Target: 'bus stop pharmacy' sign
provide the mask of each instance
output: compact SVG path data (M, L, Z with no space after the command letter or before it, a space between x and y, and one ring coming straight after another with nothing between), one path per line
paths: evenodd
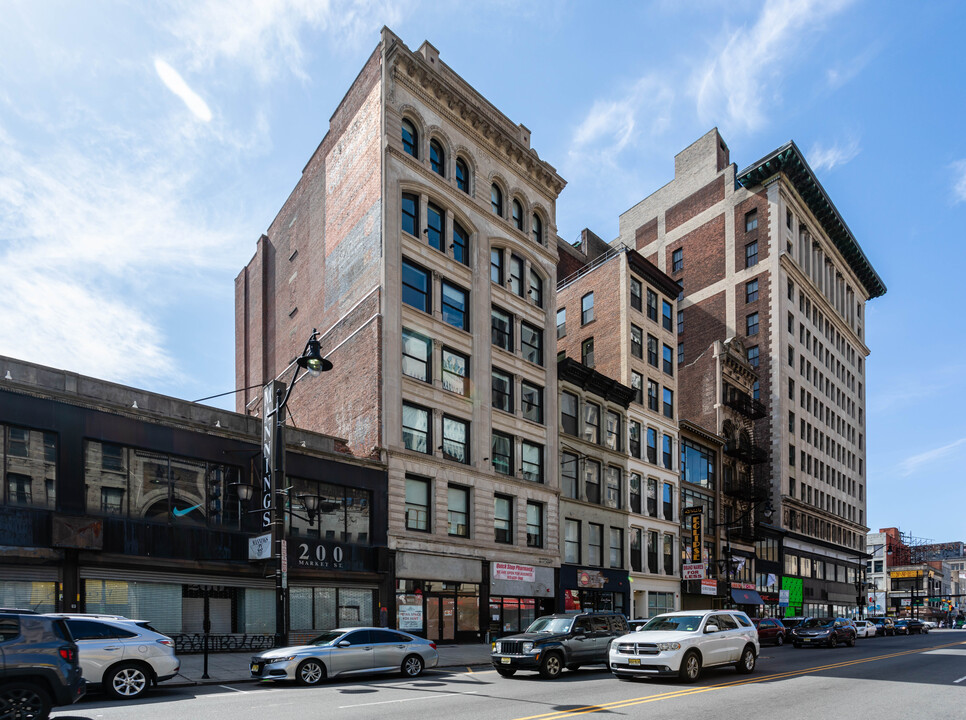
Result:
M535 582L535 568L531 566L520 565L508 563L495 562L493 565L493 579L528 582Z
M400 605L397 609L398 629L403 630L421 630L423 625L423 610L422 605Z

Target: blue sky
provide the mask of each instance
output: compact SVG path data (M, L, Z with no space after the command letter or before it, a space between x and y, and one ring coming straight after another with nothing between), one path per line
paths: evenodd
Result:
M327 129L328 119L387 25L415 50L426 38L440 50L441 58L510 118L531 128L533 147L569 182L557 205L558 232L573 241L586 226L608 240L617 235L618 215L673 178L673 155L715 125L719 128L739 169L794 138L890 290L868 306L868 525L891 526L938 541L964 539L966 441L966 329L960 302L966 259L963 228L966 222L965 54L966 4L955 2L902 3L877 0L577 2L539 0L451 3L414 1L188 0L179 3L6 1L0 31L0 308L0 353L191 400L233 388L233 283Z

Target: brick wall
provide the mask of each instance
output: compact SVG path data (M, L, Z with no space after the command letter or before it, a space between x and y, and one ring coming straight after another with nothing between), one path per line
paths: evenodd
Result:
M557 352L566 351L568 357L581 361L581 344L586 338L594 337L595 370L613 379L622 381L621 372L621 302L630 302L622 297L620 280L621 256L616 256L564 288L557 296L557 308L566 307L567 319L567 335L557 341ZM589 292L594 292L594 320L585 325L581 326L581 300Z
M724 320L726 304L726 299L723 291L684 309L684 332L677 337L684 343L684 363L679 367L678 388L679 417L707 428L717 428L717 419L714 406L717 401L716 376L713 341L726 338L727 330Z
M714 180L679 202L667 209L665 217L665 231L670 232L705 210L724 199L724 177L720 176Z
M769 232L769 217L767 197L767 190L762 190L741 202L736 204L734 208L735 238L735 268L739 270L745 268L745 258L746 246L753 241L758 240L758 262L762 263L767 259L769 252L768 244ZM753 210L757 210L757 228L746 233L746 215Z
M665 252L666 272L676 280L685 278L685 293L691 293L720 281L725 278L725 238L724 215L719 214L704 224L666 246ZM679 248L683 250L683 270L672 273L672 253Z
M658 236L658 220L656 217L642 225L635 230L635 249L639 250L643 247L657 240Z

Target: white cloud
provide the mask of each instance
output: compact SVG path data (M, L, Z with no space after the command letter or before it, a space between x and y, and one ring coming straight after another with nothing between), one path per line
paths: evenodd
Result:
M966 158L953 163L951 166L955 175L953 189L955 203L966 202Z
M184 0L180 5L181 10L167 28L187 45L196 65L205 66L222 59L248 66L260 82L267 82L284 71L308 80L305 69L305 52L299 37L305 28L326 31L330 44L351 49L363 43L375 44L373 40L381 26L397 23L404 15L406 4L393 0L361 0L341 2L326 0Z
M816 142L807 154L809 165L817 172L823 170L831 170L838 166L846 164L857 156L861 150L857 139L853 138L843 144L835 144L828 146Z
M765 117L762 107L768 106L777 99L777 81L788 68L789 61L795 57L803 39L816 30L825 19L841 11L852 0L779 0L766 3L760 16L751 28L743 27L730 33L720 50L695 73L692 84L699 116L703 122L735 126L741 129L754 130L763 126Z
M190 111L198 118L204 122L211 122L212 114L208 106L202 98L190 88L179 73L166 62L160 59L155 59L154 66L159 77L168 89L183 101Z
M966 438L962 438L948 444L922 453L911 456L900 463L899 468L901 475L906 476L911 475L921 469L922 467L953 454L955 450L966 443Z

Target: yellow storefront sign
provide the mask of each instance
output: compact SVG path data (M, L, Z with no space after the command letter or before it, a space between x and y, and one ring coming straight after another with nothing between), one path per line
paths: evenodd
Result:
M916 578L921 576L921 571L915 570L906 570L902 571L890 571L890 578Z

